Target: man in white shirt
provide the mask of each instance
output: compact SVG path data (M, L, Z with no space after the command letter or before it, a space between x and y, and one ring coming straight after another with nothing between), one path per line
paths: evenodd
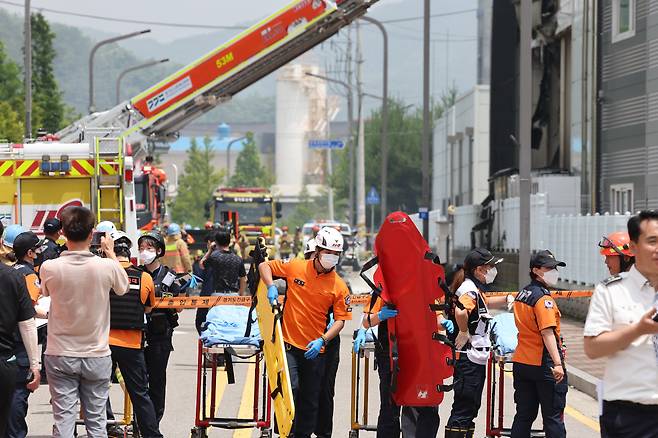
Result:
M584 330L584 348L588 358L608 357L603 382L603 408L600 420L602 437L646 438L658 436L658 322L653 320L658 302L658 211L643 211L628 221L628 229L631 249L636 258L636 264L626 273L622 273L597 286L591 302Z

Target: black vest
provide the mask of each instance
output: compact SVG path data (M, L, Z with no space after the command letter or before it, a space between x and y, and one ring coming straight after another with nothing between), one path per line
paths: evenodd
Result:
M145 307L141 300L141 281L142 271L130 265L126 270L129 280L129 289L127 293L123 295L117 295L112 289L110 292L110 300L111 320L110 325L111 329L133 329L142 330L145 328L144 315Z

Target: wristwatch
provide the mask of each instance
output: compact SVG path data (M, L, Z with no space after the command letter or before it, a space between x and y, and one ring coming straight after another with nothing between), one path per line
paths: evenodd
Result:
M328 341L324 334L320 336L322 337L321 338L323 342L323 346L324 345L326 346Z

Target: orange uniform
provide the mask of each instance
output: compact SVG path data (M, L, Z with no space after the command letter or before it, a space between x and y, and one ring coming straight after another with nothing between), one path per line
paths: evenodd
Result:
M515 321L518 331L518 345L513 358L513 362L536 366L541 366L544 352L544 344L541 331L548 328L553 328L557 338L558 347L560 347L560 312L556 302L551 296L549 291L537 282L534 282L520 292L515 301L514 306Z
M285 342L304 351L310 342L321 337L326 332L328 312L333 311L335 321L351 319L350 297L348 288L344 282L333 270L327 273L318 273L313 264L313 260L304 260L294 259L286 263L280 260L269 261L268 264L272 271L273 276L285 279L288 287L283 312L282 327L283 337Z
M110 329L109 336L109 344L115 346L127 348L140 349L142 345L142 338L143 332L142 330ZM143 271L141 278L140 289L140 297L141 301L145 306L149 306L156 301L155 288L151 275ZM130 262L123 262L122 260L121 265L125 268L131 266Z

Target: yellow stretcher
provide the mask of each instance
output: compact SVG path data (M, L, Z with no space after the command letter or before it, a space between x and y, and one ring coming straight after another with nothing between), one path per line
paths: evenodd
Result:
M274 411L278 428L278 433L281 437L285 438L290 434L295 413L295 409L291 384L280 320L281 316L280 305L272 306L267 297L267 289L263 282L260 282L257 291L257 303L256 308L261 336L263 340L263 348L269 385L273 401Z
M369 390L371 354L374 361L374 356L375 344L372 342L368 342L362 345L358 353L352 352L352 368L351 391L351 416L349 438L357 438L360 431L377 431L377 425L369 424L369 419L368 415L369 407ZM362 397L360 397L361 381L361 374L363 371L363 388ZM363 367L361 364L363 359Z

